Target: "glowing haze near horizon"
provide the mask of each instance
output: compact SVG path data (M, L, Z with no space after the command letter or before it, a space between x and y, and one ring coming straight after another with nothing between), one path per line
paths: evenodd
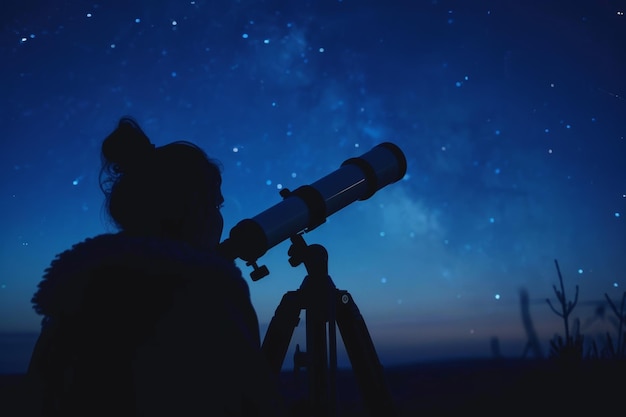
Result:
M113 231L102 214L102 197L97 184L100 144L122 115L133 115L157 146L183 139L197 143L223 164L225 236L238 221L255 215L280 201L279 189L309 184L339 168L340 163L386 141L395 143L407 154L407 177L332 215L325 224L304 236L308 244L322 244L329 250L329 272L338 288L350 291L361 311L383 364L491 355L492 340L497 337L503 356L520 357L528 340L521 321L519 293L523 287L530 293L532 320L546 354L549 340L563 325L544 300L556 302L552 285L559 285L554 260L558 259L570 299L579 285L579 301L572 317L579 317L585 334L597 335L608 328L610 312L595 314L607 294L618 303L626 285L626 100L626 20L622 1L544 2L474 1L196 1L181 2L118 1L98 3L2 2L2 91L0 119L0 204L2 208L0 247L0 328L4 368L23 366L32 344L16 345L10 334L38 332L40 320L29 303L43 272L55 255L90 236ZM249 285L263 332L285 292L297 289L307 271L289 266L286 241L260 259L271 275ZM291 340L304 346L303 320ZM246 278L251 268L239 263ZM291 348L284 364L291 367Z

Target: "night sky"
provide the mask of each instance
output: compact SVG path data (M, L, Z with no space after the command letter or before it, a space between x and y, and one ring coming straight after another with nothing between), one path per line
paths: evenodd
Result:
M354 202L328 218L326 223L303 236L308 244L321 244L329 251L329 272L338 288L350 291L364 318L383 365L460 357L490 357L496 337L503 356L520 357L527 342L520 312L520 289L528 290L533 323L547 355L549 338L564 329L544 299L556 300L552 285L558 285L555 258L561 267L567 296L573 299L576 284L581 292L573 316L580 318L583 332L591 337L611 328L605 294L618 303L626 288L626 2L608 0L570 1L334 1L148 1L64 2L5 0L1 4L0 193L0 371L24 369L41 320L29 303L43 272L55 255L90 236L115 231L104 215L98 180L101 142L122 115L133 115L157 146L182 139L195 142L223 164L224 236L242 219L250 218L281 201L280 189L310 184L339 168L344 159L361 155L383 141L397 144L409 162L406 176L363 201ZM284 293L298 288L306 274L305 266L290 267L285 240L258 261L268 267L271 275L255 283L248 278L251 268L236 260L248 281L263 333ZM304 346L304 319L291 340ZM284 364L291 366L291 349Z

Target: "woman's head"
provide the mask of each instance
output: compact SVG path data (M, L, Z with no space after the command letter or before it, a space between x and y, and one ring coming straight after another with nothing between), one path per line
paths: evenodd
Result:
M162 237L184 241L203 249L213 249L219 244L223 227L223 221L220 210L223 200L221 192L221 169L217 162L209 159L202 149L189 142L175 142L156 148L133 119L124 116L119 122L118 126L102 143L103 164L100 177L100 185L106 197L106 209L110 217L121 230L130 234Z

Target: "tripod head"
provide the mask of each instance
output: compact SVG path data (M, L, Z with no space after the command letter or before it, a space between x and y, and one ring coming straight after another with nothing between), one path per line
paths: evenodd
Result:
M318 244L308 245L301 234L297 234L290 239L292 243L288 251L290 265L294 268L304 262L308 275L313 276L328 276L328 252L324 247Z

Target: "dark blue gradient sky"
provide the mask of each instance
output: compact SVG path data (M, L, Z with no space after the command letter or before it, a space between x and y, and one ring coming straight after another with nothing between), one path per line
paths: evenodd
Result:
M608 317L594 317L594 309L607 295L618 301L626 288L626 7L623 1L328 1L110 1L99 3L8 0L2 3L0 134L0 333L4 334L4 362L22 365L30 345L8 348L7 334L38 332L39 321L29 301L43 272L55 255L87 237L114 230L103 215L98 179L100 143L123 114L134 115L157 146L183 138L197 143L224 165L225 231L280 201L279 189L309 184L336 170L345 159L362 154L380 142L396 143L408 157L407 177L364 201L355 202L328 218L328 222L304 237L328 248L330 273L338 288L350 291L363 314L383 364L465 356L489 356L492 338L498 338L504 356L520 356L527 340L520 314L519 292L523 287L531 296L531 314L546 353L551 336L563 326L544 301L558 282L554 261L558 258L569 297L580 286L579 304L574 312L590 337L607 329ZM270 268L270 276L249 286L264 330L284 292L298 288L307 271L289 266L286 241L259 260ZM302 324L292 340L304 345ZM246 278L251 269L240 263Z

